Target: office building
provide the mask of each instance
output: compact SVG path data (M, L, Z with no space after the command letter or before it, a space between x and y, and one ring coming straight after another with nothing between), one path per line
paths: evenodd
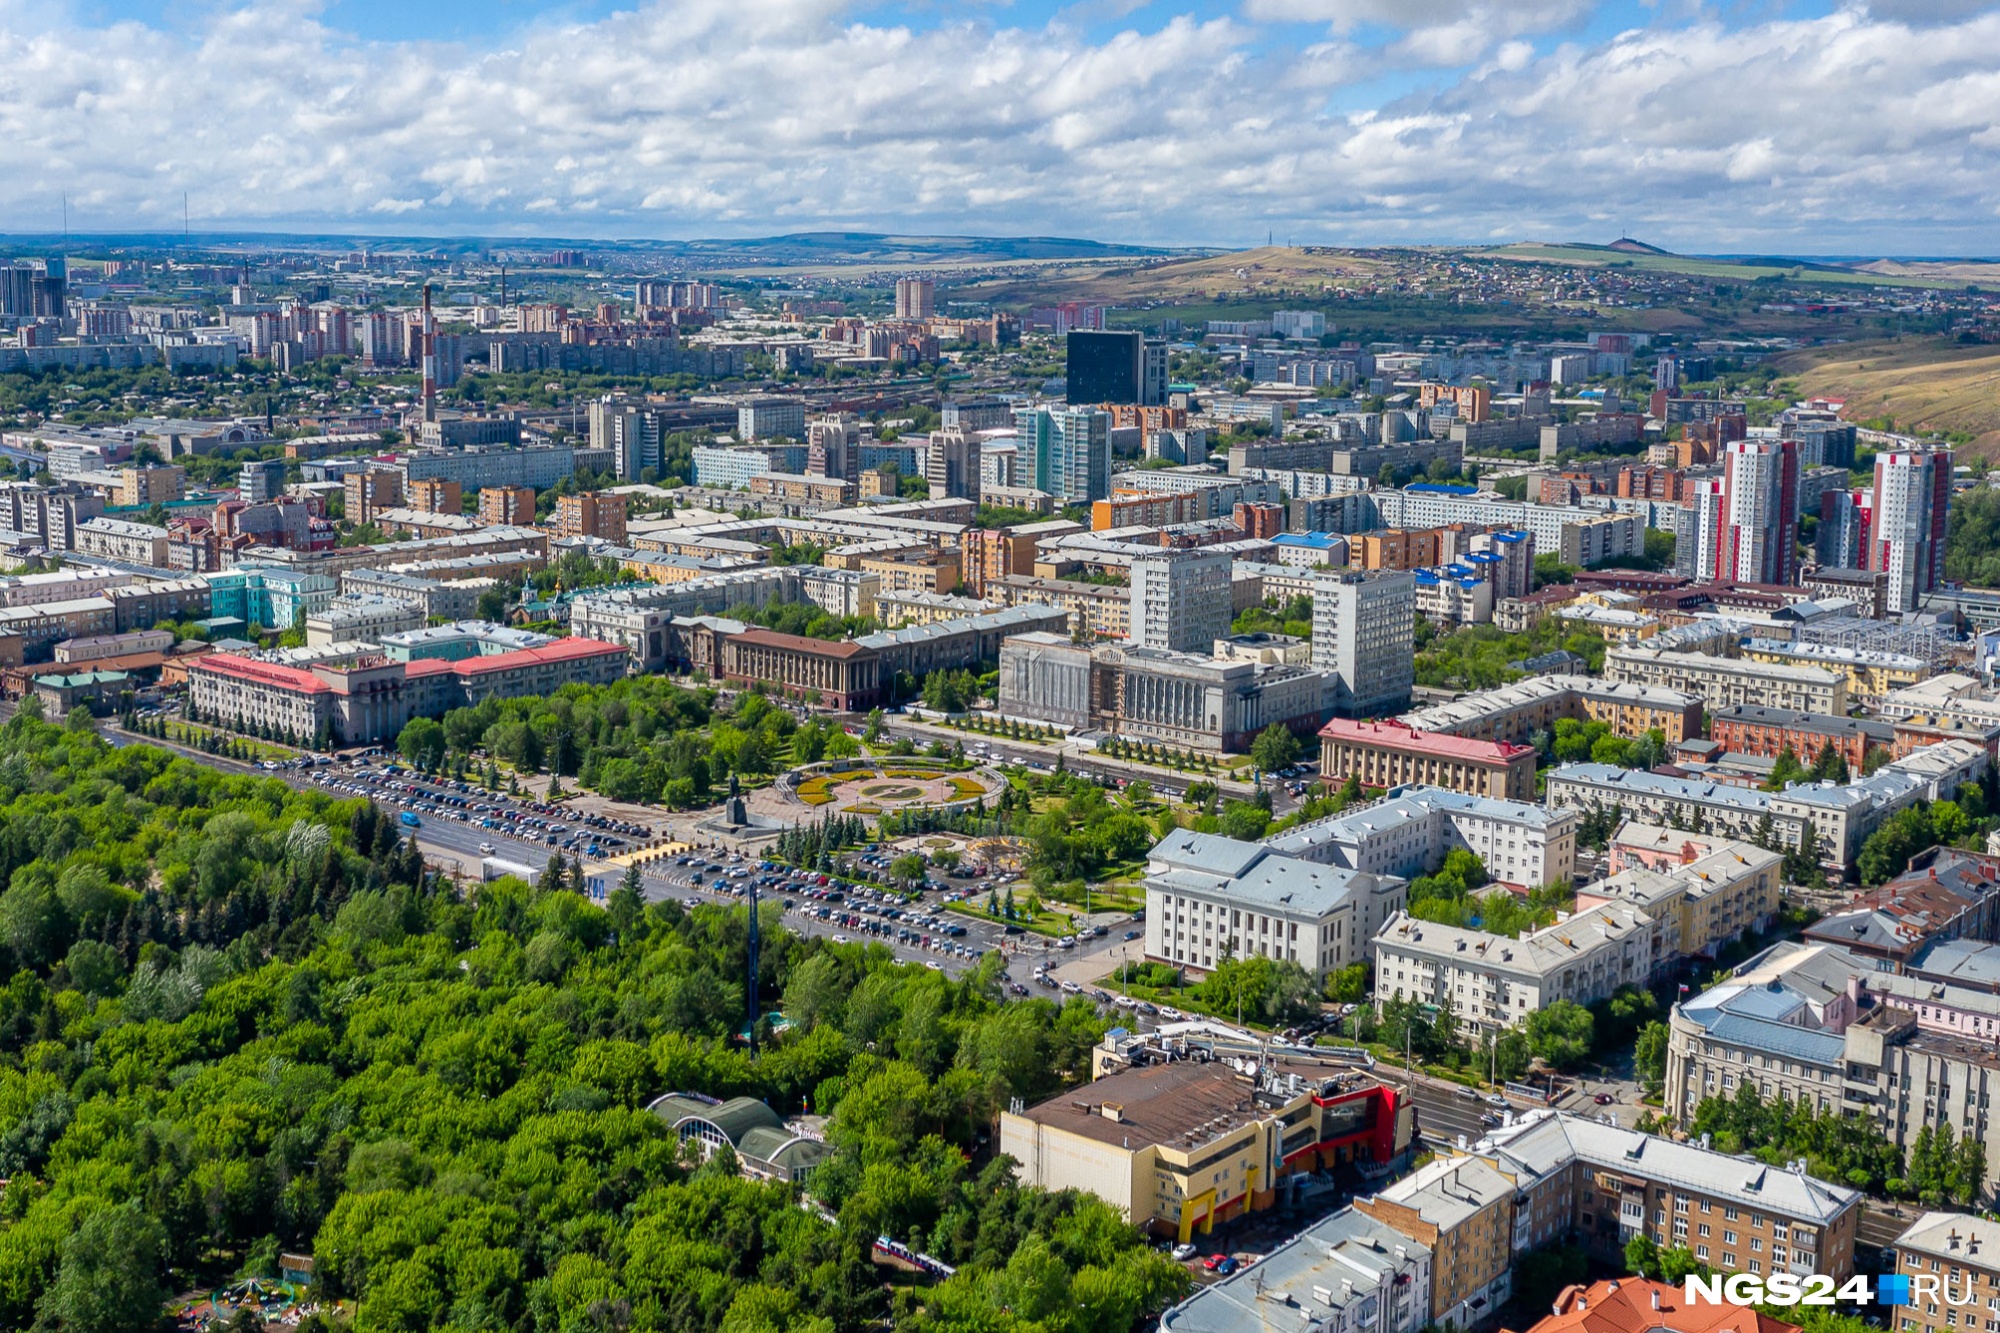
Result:
M1415 579L1409 572L1317 571L1314 576L1313 665L1335 677L1332 707L1338 717L1363 717L1399 712L1409 706L1414 680Z
M1529 678L1409 713L1401 719L1420 731L1493 741L1525 743L1536 730L1552 730L1558 720L1603 721L1614 735L1633 740L1657 729L1668 746L1700 735L1703 706L1700 697L1655 686L1630 685L1581 675L1548 675Z
M1150 400L1141 397L1144 376L1145 340L1138 331L1072 331L1067 334L1067 400L1074 405L1131 404L1163 401L1163 397Z
M805 406L802 398L777 395L755 395L740 400L738 406L737 436L742 441L781 438L797 441L805 438Z
M1418 732L1401 720L1362 721L1337 717L1320 730L1322 781L1336 787L1352 775L1362 786L1389 789L1411 784L1435 786L1458 792L1519 801L1534 798L1536 750L1529 746Z
M1232 619L1231 594L1233 560L1230 556L1201 549L1162 548L1158 554L1135 555L1130 564L1131 616L1131 640L1138 647L1177 652L1205 650L1218 638L1227 636Z
M281 458L272 460L253 460L244 462L239 468L237 486L239 498L249 503L266 503L285 494L286 476L286 461ZM148 500L136 503L152 503Z
M1463 849L1480 857L1494 882L1531 889L1548 884L1567 884L1574 874L1578 812L1424 786L1405 788L1374 804L1299 826L1266 841L1266 845L1285 854L1374 874L1393 875L1410 881L1438 870L1449 852Z
M1917 609L1942 580L1953 458L1949 450L1887 452L1877 455L1865 552L1867 569L1885 572L1887 579L1887 609L1893 613Z
M1280 1057L1259 1068L1240 1061L1183 1059L1158 1039L1121 1034L1108 1037L1093 1051L1094 1081L1034 1106L1009 1108L1000 1117L1000 1151L1015 1161L1021 1183L1045 1190L1077 1189L1097 1195L1133 1224L1155 1235L1180 1238L1295 1198L1314 1172L1350 1170L1377 1177L1407 1157L1413 1126L1411 1103L1396 1088ZM1420 1263L1404 1263L1407 1272L1422 1272Z
M1288 856L1261 845L1182 829L1162 840L1149 852L1145 880L1147 904L1145 947L1147 957L1181 967L1211 970L1220 959L1259 957L1292 962L1317 976L1366 959L1375 934L1402 912L1407 901L1407 881Z
M935 281L927 277L906 277L897 280L895 290L895 317L900 320L928 320L935 315Z

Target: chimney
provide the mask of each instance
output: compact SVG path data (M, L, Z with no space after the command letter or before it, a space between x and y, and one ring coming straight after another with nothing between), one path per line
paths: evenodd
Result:
M1660 1296L1657 1286L1651 1291L1651 1303L1653 1311L1659 1311L1661 1307Z

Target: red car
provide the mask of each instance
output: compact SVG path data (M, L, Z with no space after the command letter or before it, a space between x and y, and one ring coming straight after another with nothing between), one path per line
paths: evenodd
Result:
M1595 1096L1594 1100L1597 1105L1608 1105L1614 1102L1615 1098L1609 1094L1601 1093Z
M1203 1262L1204 1268L1210 1271L1215 1271L1226 1261L1227 1256L1223 1254L1210 1254Z

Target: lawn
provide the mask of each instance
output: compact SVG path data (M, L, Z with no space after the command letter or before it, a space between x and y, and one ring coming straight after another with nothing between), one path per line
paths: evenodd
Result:
M1028 931L1050 938L1057 938L1074 932L1068 913L1051 910L1045 902L1042 912L1031 918L1017 896L1016 915L1010 922L1005 917L988 914L986 900L983 896L976 899L946 905L948 911L983 921L1017 925Z

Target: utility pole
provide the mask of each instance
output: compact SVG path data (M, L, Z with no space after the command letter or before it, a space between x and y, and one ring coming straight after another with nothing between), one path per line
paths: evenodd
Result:
M747 885L749 912L747 947L748 972L746 988L748 1015L747 1042L752 1055L757 1054L757 1025L760 1017L758 986L760 939L757 887L753 880Z

